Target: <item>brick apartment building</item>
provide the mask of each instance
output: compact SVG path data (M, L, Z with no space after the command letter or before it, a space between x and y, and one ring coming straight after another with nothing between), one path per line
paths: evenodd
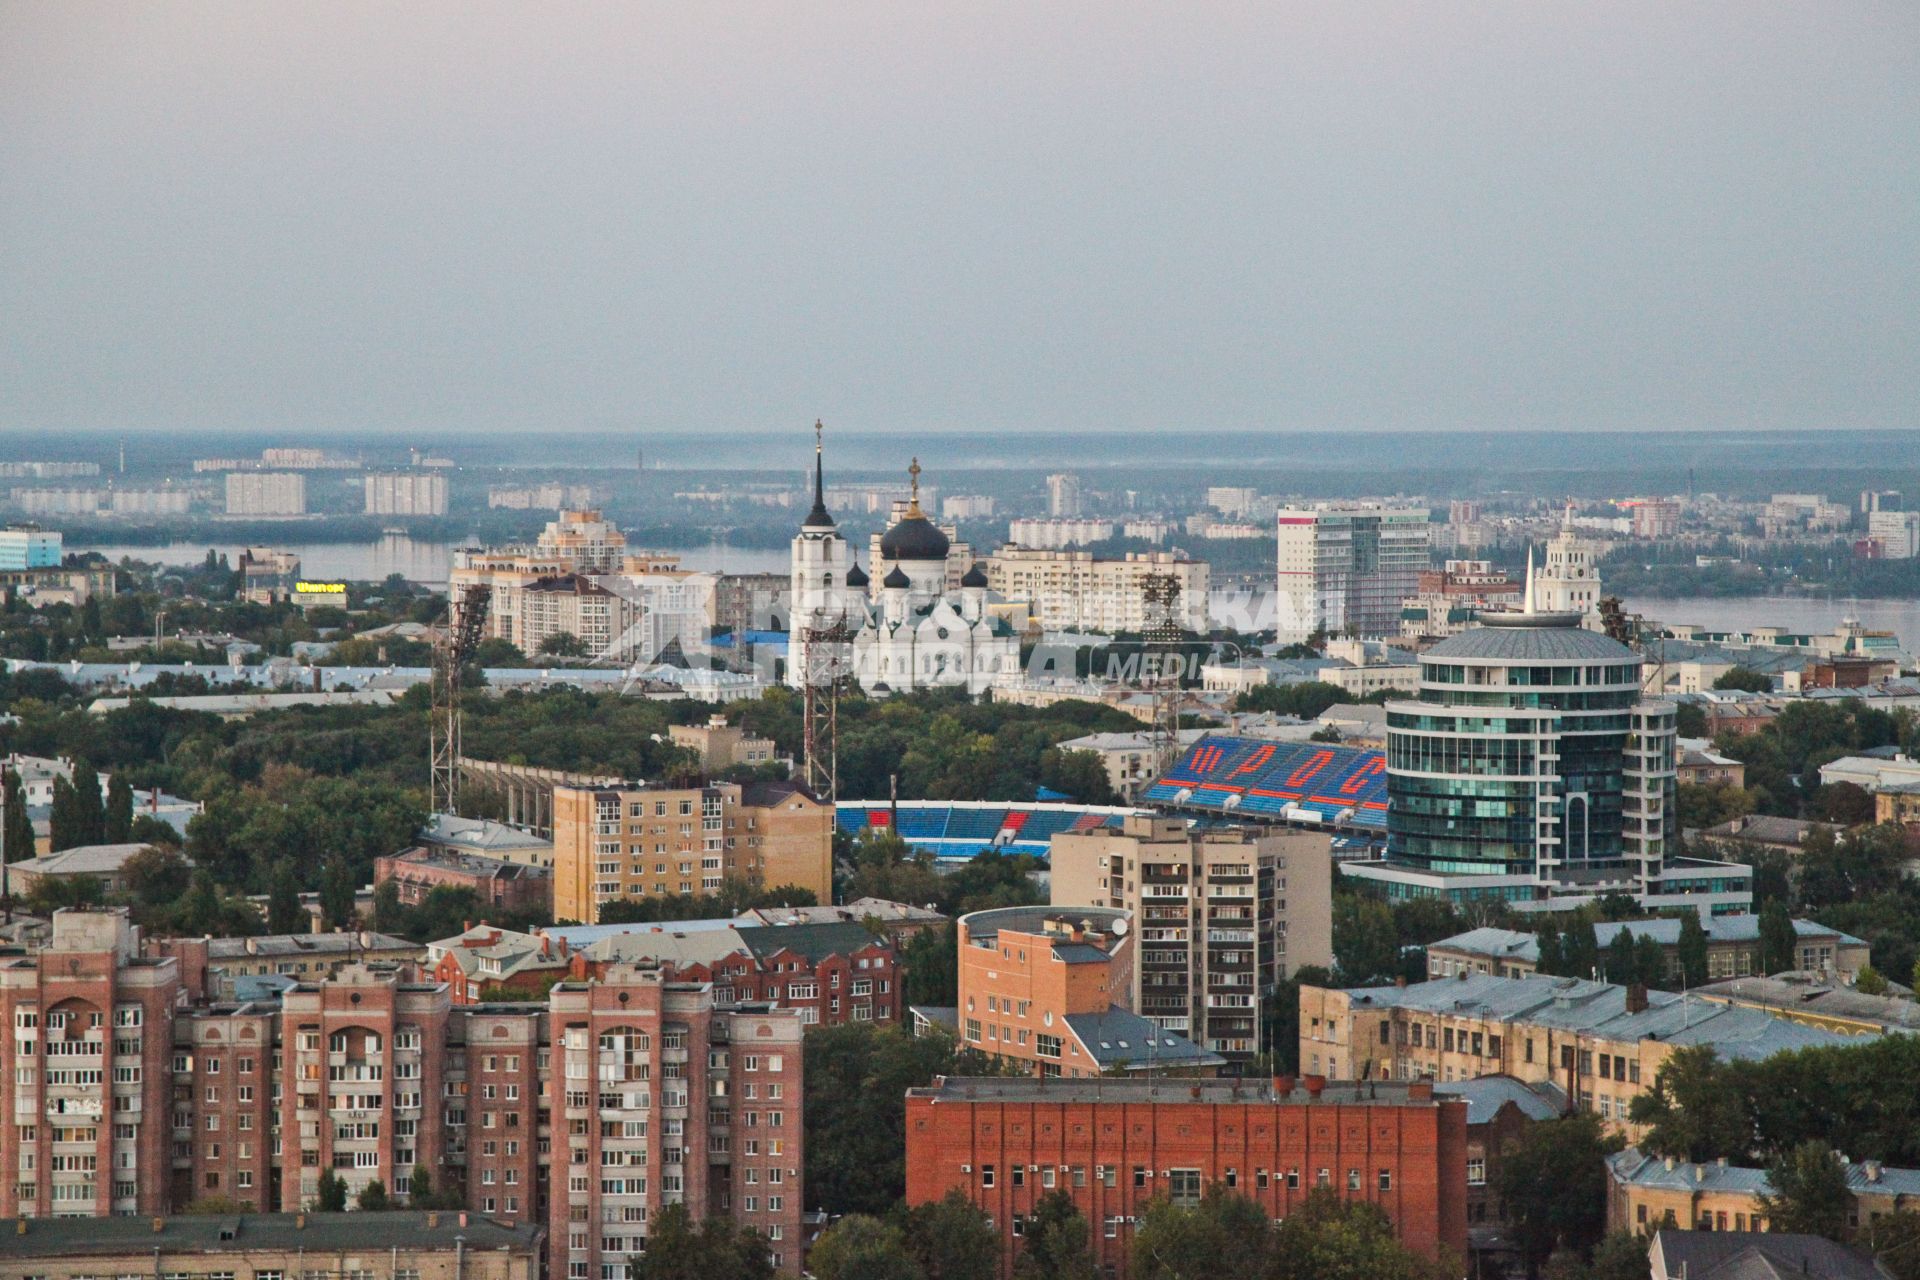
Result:
M1225 1061L1130 1011L1135 947L1129 914L1112 908L1005 907L971 913L959 919L956 1027L968 1047L1042 1077L1089 1077L1116 1070L1215 1074Z
M47 950L0 959L0 999L15 1029L0 1076L0 1104L14 1119L0 1130L0 1160L25 1174L0 1183L0 1217L167 1215L209 1196L233 1199L255 1214L311 1208L323 1169L345 1179L351 1196L374 1180L402 1192L416 1163L430 1169L436 1189L456 1188L470 1210L505 1223L546 1229L548 1276L570 1280L622 1280L658 1206L680 1200L697 1219L724 1213L765 1233L780 1266L799 1266L802 1141L801 1016L745 1003L716 1008L711 984L681 981L659 970L613 964L593 981L560 983L541 1001L455 1006L444 983L409 981L402 967L347 966L329 979L297 983L277 1001L182 1003L178 961L140 957L137 932L121 914L60 911Z
M1467 1244L1466 1103L1436 1097L1430 1083L1329 1083L1311 1076L1297 1089L1293 1080L1045 1080L1030 1078L949 1078L907 1093L907 1204L931 1204L956 1189L991 1217L1001 1233L1009 1273L1025 1220L1041 1197L1065 1189L1090 1225L1094 1258L1106 1274L1124 1277L1137 1216L1154 1196L1192 1205L1216 1182L1250 1199L1276 1221L1295 1211L1316 1188L1377 1205L1387 1214L1402 1244L1433 1257L1445 1249L1464 1258Z
M902 976L896 944L856 923L760 926L720 920L655 925L593 926L528 934L480 924L460 936L428 944L432 977L448 986L455 1004L478 1004L489 989L519 998L540 997L555 981L597 979L619 964L658 967L680 981L712 983L718 1007L750 1002L797 1010L804 1025L837 1025L851 1021L898 1022L902 1015Z
M558 919L597 924L602 904L622 898L655 895L712 895L731 877L767 887L792 885L811 891L818 902L831 902L833 808L794 783L717 784L685 788L643 786L616 788L556 786L553 793L554 913Z
M548 914L551 910L552 876L551 869L442 849L420 846L375 859L374 886L393 881L402 905L419 905L435 887L471 891L481 904L507 912Z

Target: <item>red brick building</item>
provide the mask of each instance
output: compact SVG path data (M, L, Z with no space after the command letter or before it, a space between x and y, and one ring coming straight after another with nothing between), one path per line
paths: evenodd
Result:
M434 888L469 889L482 905L505 912L549 914L552 906L552 870L439 848L415 847L394 855L375 859L374 886L394 880L401 904L418 906Z
M743 1002L765 1002L777 1008L798 1010L804 1025L837 1025L852 1021L899 1022L904 1009L898 946L857 923L762 926L687 922L623 926L616 934L603 925L522 933L482 924L457 937L429 944L429 966L436 981L447 983L455 1005L478 1003L484 990L519 998L539 998L558 980L599 978L615 965L651 965L682 981L713 983L715 1004L724 1008Z
M1289 1080L1042 1080L1031 1078L953 1078L907 1094L907 1200L910 1206L937 1201L956 1188L990 1216L1002 1232L1009 1273L1026 1217L1041 1198L1057 1188L1069 1192L1090 1224L1095 1261L1125 1277L1133 1227L1145 1204L1157 1195L1192 1204L1216 1181L1258 1202L1273 1219L1285 1218L1319 1187L1384 1209L1404 1245L1431 1256L1446 1250L1463 1259L1467 1251L1466 1103L1434 1096L1430 1082L1327 1083L1309 1076L1303 1088Z

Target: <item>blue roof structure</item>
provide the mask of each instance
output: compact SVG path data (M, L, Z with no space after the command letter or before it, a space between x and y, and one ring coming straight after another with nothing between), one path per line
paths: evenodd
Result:
M897 827L897 833L913 848L931 853L940 860L963 861L990 849L1010 854L1022 853L1047 858L1052 836L1062 831L1083 831L1119 826L1125 816L1138 811L1125 807L1029 802L903 801L894 803L883 801L839 801L836 807L837 828L851 836L871 828Z
M1149 802L1326 825L1352 826L1385 831L1387 804L1387 776L1383 751L1316 742L1285 742L1225 735L1207 735L1195 743L1172 768L1146 790L1142 798Z

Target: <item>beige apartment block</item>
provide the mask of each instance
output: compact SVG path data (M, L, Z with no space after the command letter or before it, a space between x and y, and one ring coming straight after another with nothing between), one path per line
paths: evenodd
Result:
M626 788L557 786L553 792L554 910L557 918L595 924L603 904L623 898L653 895L712 895L731 877L770 887L793 885L813 891L817 902L831 902L833 808L793 782L680 787L638 785Z
M1234 828L1195 833L1181 819L1142 815L1125 818L1120 830L1056 834L1051 845L1051 900L1054 907L1102 906L1131 912L1138 934L1131 1006L1137 1013L1215 1053L1244 1058L1259 1052L1259 1003L1264 990L1305 965L1331 965L1331 849L1327 835Z

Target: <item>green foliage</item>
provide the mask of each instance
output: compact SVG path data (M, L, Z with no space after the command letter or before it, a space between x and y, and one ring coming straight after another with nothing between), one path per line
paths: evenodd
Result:
M385 1185L381 1180L376 1178L372 1180L363 1187L356 1197L356 1205L360 1210L372 1212L385 1211L393 1207Z
M683 1203L676 1203L660 1208L649 1233L646 1255L633 1267L634 1280L770 1280L774 1273L767 1242L760 1234L725 1217L710 1217L696 1226Z
M588 648L584 642L572 633L561 631L549 635L542 640L537 650L540 655L571 658L581 658L590 656Z
M1778 1054L1765 1059L1721 1061L1706 1047L1682 1047L1667 1059L1651 1088L1634 1100L1629 1115L1636 1124L1651 1126L1637 1145L1651 1154L1701 1162L1725 1156L1738 1164L1770 1159L1814 1139L1860 1160L1873 1159L1899 1168L1920 1164L1920 1103L1909 1089L1888 1087L1888 1082L1920 1078L1920 1036L1890 1035Z
M860 1022L809 1029L804 1043L807 1186L809 1202L831 1214L883 1214L905 1194L906 1089L928 1085L936 1075L990 1074L998 1068L959 1050L952 1037L941 1034L917 1038L901 1027Z
M1855 978L1855 988L1860 994L1872 996L1882 996L1888 994L1890 987L1888 980L1877 972L1870 963L1861 967Z
M1768 1167L1770 1193L1761 1195L1759 1202L1774 1231L1818 1235L1835 1240L1844 1239L1853 1199L1842 1163L1829 1146L1817 1139L1809 1139L1780 1154Z
M1023 1246L1015 1260L1012 1280L1096 1280L1098 1273L1091 1249L1091 1227L1070 1195L1063 1189L1045 1194L1035 1205L1027 1223Z
M1677 1048L1662 1064L1651 1087L1632 1099L1629 1115L1635 1124L1649 1126L1639 1142L1640 1148L1655 1156L1690 1161L1706 1161L1722 1156L1745 1157L1751 1132L1739 1100L1727 1086L1727 1068L1710 1045Z
M1761 907L1759 926L1761 962L1761 973L1772 974L1790 970L1795 967L1797 948L1797 932L1793 925L1790 911L1784 899L1772 898Z
M6 861L11 862L29 859L35 856L35 836L22 782L18 773L10 768L4 771L5 801L4 837Z
M1459 1274L1458 1267L1413 1253L1397 1241L1390 1221L1380 1208L1364 1202L1347 1202L1331 1191L1314 1190L1301 1207L1276 1228L1256 1203L1217 1186L1209 1188L1196 1207L1177 1207L1160 1197L1146 1205L1131 1245L1129 1274L1136 1280L1210 1280L1228 1276L1253 1280L1439 1280Z
M323 1169L318 1180L316 1193L315 1208L321 1212L342 1212L346 1210L347 1186L344 1180L334 1175L331 1170Z
M957 981L958 953L957 926L952 920L939 927L924 929L911 938L901 950L900 959L904 967L903 990L905 1002L910 1005L952 1006L957 1003Z
M1681 916L1677 950L1677 957L1681 970L1684 986L1688 989L1699 987L1708 981L1709 965L1709 943L1697 912L1687 911Z
M905 1214L905 1244L929 1280L1000 1280L1001 1238L983 1211L974 1207L965 1194L955 1188L940 1201L915 1207Z
M1727 783L1708 784L1680 784L1677 796L1681 826L1686 829L1707 830L1753 813L1759 804L1759 795L1754 791Z
M1608 1233L1595 1248L1586 1275L1586 1280L1645 1280L1649 1273L1649 1238L1622 1230Z
M1820 821L1836 823L1849 827L1872 823L1875 815L1875 802L1872 794L1856 783L1842 781L1818 786L1813 792L1807 806L1808 816Z
M334 931L353 928L357 923L357 883L350 867L344 858L336 857L326 863L320 887L320 900L323 928Z
M1605 1157L1622 1148L1622 1138L1607 1136L1597 1113L1582 1112L1529 1126L1502 1157L1496 1179L1497 1191L1506 1217L1525 1256L1537 1267L1559 1248L1586 1252L1604 1235L1609 1185Z
M1337 685L1318 680L1284 685L1266 685L1247 690L1236 698L1233 710L1241 712L1268 712L1310 720L1316 719L1334 704L1349 701L1349 695Z
M1772 679L1764 673L1747 667L1734 666L1715 679L1712 686L1714 690L1730 690L1769 693L1773 687Z
M458 1209L464 1207L464 1198L457 1188L433 1189L430 1168L423 1163L415 1163L411 1169L408 1184L408 1206L417 1209Z
M926 1272L909 1250L904 1231L899 1227L867 1214L848 1214L823 1233L808 1255L808 1270L819 1280L927 1280Z
M1039 759L1039 785L1068 795L1075 803L1092 804L1116 804L1120 799L1113 789L1102 757L1096 752L1048 747L1041 751Z
M1859 1241L1889 1270L1895 1280L1920 1280L1920 1213L1913 1210L1900 1210L1895 1212L1874 1216L1867 1223Z
M277 935L309 932L311 923L310 915L299 899L299 883L292 862L282 859L275 863L269 877L266 929L268 933Z
M25 898L26 909L37 915L49 916L55 911L66 908L83 909L96 908L106 904L105 881L91 874L59 877L42 877Z
M962 867L949 873L937 872L931 855L914 851L901 837L887 828L868 828L853 841L852 858L855 870L840 890L843 901L868 896L923 905L930 904L950 917L992 907L1032 905L1045 901L1033 878L1039 862L1027 854L1008 855L995 850L982 851Z
M1401 972L1401 944L1392 909L1381 898L1359 893L1342 893L1336 896L1333 906L1333 949L1341 980L1344 984L1357 985L1392 982Z
M109 782L104 818L103 840L108 843L126 843L132 839L133 809L132 789L123 772L116 771Z

